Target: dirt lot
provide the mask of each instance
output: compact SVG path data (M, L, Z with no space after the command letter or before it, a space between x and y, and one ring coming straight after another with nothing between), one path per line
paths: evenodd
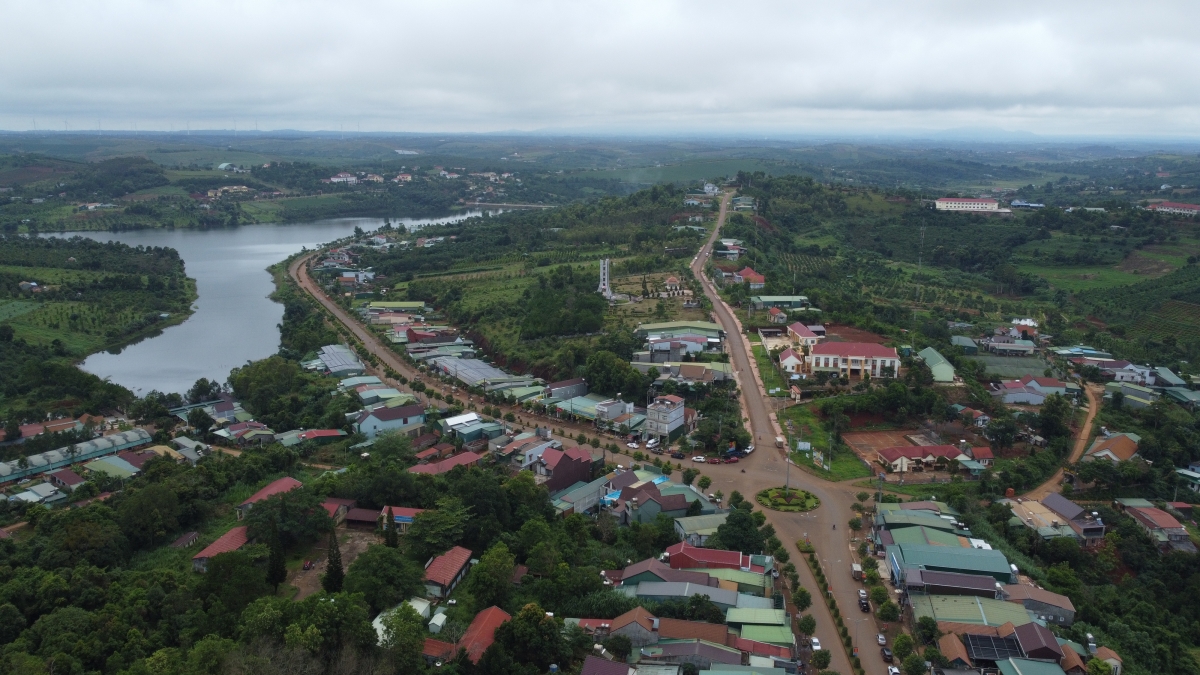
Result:
M826 328L828 340L838 342L857 342L881 344L885 342L885 337L863 330L854 327L834 324L828 324Z
M906 436L920 433L917 429L910 430L864 431L855 431L843 433L842 438L862 459L874 463L876 459L876 452L880 449L888 447L915 445Z
M290 573L287 583L299 589L293 599L298 601L321 591L321 578L325 573L327 562L327 547L325 541L321 541L306 554L306 559L319 561L312 570L304 571L302 565ZM348 570L353 561L371 544L378 541L373 531L347 529L343 526L337 529L339 544L344 570Z
M1176 267L1169 262L1143 255L1139 253L1135 252L1124 259L1118 266L1121 271L1152 276L1161 276L1174 270Z

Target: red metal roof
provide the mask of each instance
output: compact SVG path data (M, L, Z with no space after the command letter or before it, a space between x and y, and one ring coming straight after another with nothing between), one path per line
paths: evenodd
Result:
M411 467L407 470L411 473L436 475L447 472L457 466L467 466L475 464L483 457L473 452L464 452L436 463L422 464Z
M819 337L806 326L798 321L788 326L788 331L793 333L802 338L815 338Z
M272 496L288 492L304 485L299 481L290 477L284 477L268 484L242 503L241 506L256 503Z
M494 641L494 632L502 624L513 617L495 605L482 611L475 617L459 642L459 646L465 649L472 663L477 663L487 649Z
M222 553L230 552L239 549L248 542L247 526L239 526L233 528L220 537L193 557L194 560L213 557Z
M1200 211L1200 205L1184 203L1168 202L1161 202L1156 204L1152 204L1147 207L1151 209L1168 208L1195 210Z
M998 203L996 199L978 198L938 198L936 202L957 203Z
M348 511L346 519L349 521L362 522L377 522L378 515L374 510L361 508L353 508Z
M791 651L786 647L746 639L730 634L727 646L735 648L740 651L759 656L777 657L791 660L792 656Z
M671 556L670 561L674 564L674 556L681 554L685 555L694 561L713 564L735 565L739 568L751 566L750 557L745 555L738 551L731 551L703 548L691 546L684 542L680 542L666 549L666 553Z
M460 572L470 562L471 551L460 546L456 546L445 553L434 558L425 569L425 579L430 582L439 584L444 587L449 587Z
M1131 515L1151 527L1157 529L1181 529L1184 527L1174 517L1162 510L1154 507L1129 507L1127 510Z
M381 510L379 515L386 518L389 509L392 509L393 517L408 518L415 518L415 516L425 511L424 509L390 506L384 506Z
M48 476L68 486L73 486L81 484L85 482L80 476L70 469L63 469L53 472Z
M299 434L299 438L306 440L317 438L334 437L345 436L346 432L334 429L312 429Z
M842 342L825 342L812 347L811 353L815 355L822 355L867 358L886 358L899 359L898 354L894 348L874 343Z
M457 651L456 645L431 638L425 638L422 655L430 658L446 660L451 659Z

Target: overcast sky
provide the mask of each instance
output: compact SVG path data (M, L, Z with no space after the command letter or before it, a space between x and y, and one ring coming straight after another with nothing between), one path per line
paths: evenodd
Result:
M272 129L449 132L527 131L748 134L908 134L949 129L984 129L1043 134L1128 137L1200 137L1200 3L976 2L635 2L317 2L256 0L164 2L5 0L0 4L0 129L85 128L138 129Z

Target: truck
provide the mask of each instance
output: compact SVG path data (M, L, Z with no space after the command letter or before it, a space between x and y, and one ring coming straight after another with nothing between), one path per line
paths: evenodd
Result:
M775 439L775 443L777 448L784 448L786 445L786 439L782 436L777 436Z
M853 580L863 580L863 572L861 564L855 563L850 566Z

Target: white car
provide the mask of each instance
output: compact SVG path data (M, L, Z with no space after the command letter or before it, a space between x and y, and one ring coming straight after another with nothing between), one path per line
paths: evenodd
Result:
M901 675L901 672L899 668L895 666L888 666L887 675Z
M705 456L695 456L691 458L693 462L704 463L707 461Z
M818 638L814 636L810 638L812 650L815 652L821 649L821 646Z
M887 642L887 637L881 633L877 635L877 643L881 646L886 646Z
M859 589L858 594L860 601L863 600L867 600L868 598L868 594L866 590L864 589Z
M659 446L659 438L653 438L647 442L646 446L649 450Z
M627 447L631 449L639 449L640 447L638 443L636 442L629 442L628 444L627 442Z
M752 453L754 450L754 445L749 445L743 450L744 454L748 455Z

